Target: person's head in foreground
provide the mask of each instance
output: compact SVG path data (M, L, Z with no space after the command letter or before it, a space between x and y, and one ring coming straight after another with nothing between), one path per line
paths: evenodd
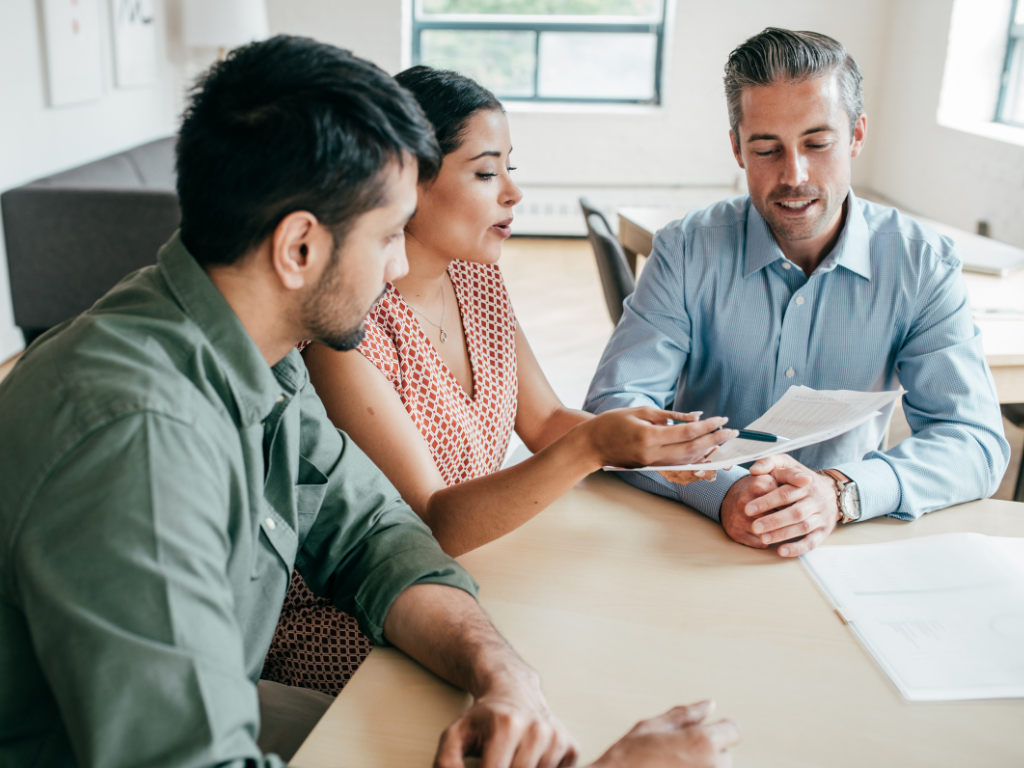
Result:
M416 181L436 171L439 151L416 103L380 70L344 51L306 39L279 37L237 50L200 80L186 113L178 153L182 230L159 253L158 264L130 275L86 313L36 340L0 388L0 540L7 555L0 562L0 709L4 716L0 764L48 766L283 766L258 747L257 680L294 564L314 591L354 614L376 643L390 642L476 698L442 738L439 766L460 765L463 753L483 751L485 764L569 765L577 758L575 744L547 708L536 676L507 646L477 606L473 579L439 549L429 532L365 456L327 420L293 345L308 336L340 349L357 343L361 319L388 279L405 271L401 231L414 210ZM605 765L719 764L737 736L732 724L698 725L710 708L697 704L635 730L602 758Z
M407 270L402 239L404 226L416 209L416 184L436 175L441 159L433 133L414 101L377 67L335 48L296 38L280 37L233 52L231 60L216 66L199 82L186 111L178 142L178 192L182 210L181 239L197 262L216 277L244 276L250 283L247 305L269 297L272 303L256 309L280 322L281 349L295 338L310 338L336 349L353 349L362 338L363 318L386 284Z
M892 208L858 199L850 189L851 165L864 146L867 128L859 66L839 41L819 33L768 28L739 45L727 58L724 81L733 155L745 174L750 195L735 196L667 225L654 238L653 249L593 379L585 408L594 413L651 402L724 415L737 427L752 424L795 385L817 390L892 391L902 386L912 437L885 451L885 429L893 408L839 436L757 461L748 470L736 466L720 472L714 486L678 487L647 473L624 476L626 482L685 503L720 521L730 537L743 544L794 558L820 544L837 526L888 514L906 520L940 508L990 495L998 486L1008 455L993 384L972 322L956 244Z

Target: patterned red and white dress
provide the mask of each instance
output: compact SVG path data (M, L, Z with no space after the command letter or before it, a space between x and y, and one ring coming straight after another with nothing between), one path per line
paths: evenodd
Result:
M497 471L501 466L514 427L518 393L515 342L516 319L498 267L455 260L447 269L459 303L472 372L473 397L466 393L425 334L413 311L392 285L369 314L366 323L366 337L358 349L390 380L426 443L446 484L452 485ZM355 619L337 610L330 602L312 594L296 570L283 607L281 618L262 673L265 679L337 695L373 646L360 631Z

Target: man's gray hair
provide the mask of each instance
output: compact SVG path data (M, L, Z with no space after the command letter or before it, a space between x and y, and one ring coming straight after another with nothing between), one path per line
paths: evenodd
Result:
M856 62L841 43L826 35L805 31L794 31L770 27L749 39L732 51L726 65L724 79L730 125L738 140L738 126L742 119L741 94L744 87L765 86L777 82L800 81L837 72L842 103L850 119L851 135L863 107L862 75Z

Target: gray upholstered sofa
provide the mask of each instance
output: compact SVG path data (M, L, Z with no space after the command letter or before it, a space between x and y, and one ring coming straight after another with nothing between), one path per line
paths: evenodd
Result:
M148 143L115 155L10 190L0 195L15 320L29 341L47 329L87 309L126 274L154 262L158 250L180 224L174 164L174 136Z

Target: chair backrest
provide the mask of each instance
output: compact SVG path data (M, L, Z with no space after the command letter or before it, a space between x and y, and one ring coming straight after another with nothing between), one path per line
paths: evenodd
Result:
M596 214L592 214L587 217L588 237L592 245L600 275L608 311L613 323L617 324L623 312L622 301L635 290L635 281L621 246L611 233L603 217Z
M1004 417L1016 426L1020 427L1024 427L1024 403L1017 403L1013 404L1004 404L1000 406Z
M4 192L0 197L15 322L30 340L43 331L86 310L127 274L156 262L156 253L179 226L181 217L176 191L175 138L170 136Z
M604 224L606 229L610 232L613 231L611 226L604 214L585 196L580 196L579 201L585 219L592 215L597 215Z

